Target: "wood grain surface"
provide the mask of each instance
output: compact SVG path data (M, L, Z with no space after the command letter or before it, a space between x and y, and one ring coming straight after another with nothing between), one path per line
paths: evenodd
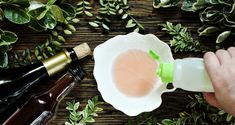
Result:
M135 16L136 19L144 26L146 30L143 34L147 34L149 33L154 34L158 37L165 42L169 41L170 37L167 33L162 31L158 24L168 21L175 23L180 23L185 26L188 27L192 34L198 35L196 33L197 28L201 25L197 13L193 14L193 13L182 12L179 8L175 8L159 9L157 10L152 7L152 0L129 0L129 4L131 5L131 11ZM87 73L87 76L68 94L60 104L58 108L57 113L55 118L49 122L49 125L59 125L63 124L68 118L68 113L66 109L66 101L70 101L74 99L80 102L83 106L88 102L86 101L96 95L101 95L97 89L96 82L93 76L94 61L92 57L88 57L80 62ZM65 48L74 46L84 42L87 42L92 49L109 39L117 35L127 34L124 23L120 20L114 20L111 26L111 29L109 33L103 34L101 29L94 30L89 26L88 22L94 18L80 17L80 23L76 27L77 31L72 35L66 37L66 43L62 46ZM181 111L185 110L185 106L187 103L186 98L189 94L193 94L188 92L180 90L176 90L175 92L170 93L166 93L162 95L163 102L161 106L157 109L153 111L157 114L157 118L159 121L164 118L169 118L177 115ZM21 51L27 48L31 48L33 50L36 45L41 42L47 37L47 33L41 33L35 32L30 29L23 26L18 26L8 23L0 23L0 27L3 29L12 31L16 32L19 37L19 41L14 45L14 51ZM124 124L130 119L135 121L135 117L129 117L112 107L110 104L105 103L101 106L104 110L99 115L99 116L95 118L96 122L91 124L100 124L104 125L109 124ZM34 92L39 93L48 89L49 89L58 78L60 76L56 76L47 81L38 87L34 87ZM199 53L178 53L174 54L174 58L181 58L185 57L194 56L200 57L203 55ZM92 1L94 4L94 13L97 13L97 8L98 0ZM75 3L77 2L72 0L69 2ZM100 97L101 101L103 99Z

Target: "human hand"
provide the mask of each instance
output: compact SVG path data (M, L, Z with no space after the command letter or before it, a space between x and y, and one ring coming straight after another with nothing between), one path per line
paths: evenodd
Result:
M212 82L215 93L203 93L204 97L208 103L214 106L222 109L226 112L234 116L235 116L235 47L231 47L226 50L217 50L216 53L210 52L208 52L204 55L204 59L205 67Z

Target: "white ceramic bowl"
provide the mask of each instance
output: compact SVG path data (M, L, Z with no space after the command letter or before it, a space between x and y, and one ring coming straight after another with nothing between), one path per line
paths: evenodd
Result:
M173 61L172 53L168 45L160 40L153 34L143 35L134 32L126 35L119 35L106 41L106 42L96 47L94 51L95 66L94 69L94 76L96 80L98 88L104 100L109 103L115 108L121 111L130 116L134 116L139 114L143 112L151 111L159 107L162 101L161 94L167 91L173 91L174 89L170 90L166 89L166 84L162 83L161 80L158 80L151 92L144 96L138 97L133 97L127 96L121 92L119 90L116 86L112 78L112 66L114 61L118 55L130 49L136 49L141 50L147 52L151 49L157 52L161 58L162 62L169 62Z

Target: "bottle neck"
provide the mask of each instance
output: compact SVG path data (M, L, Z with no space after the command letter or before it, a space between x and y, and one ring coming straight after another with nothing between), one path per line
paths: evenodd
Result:
M81 80L82 80L85 75L85 73L83 69L79 66L78 62L74 61L76 62L74 62L70 65L69 70L65 75L56 82L54 87L52 87L48 92L47 90L46 94L50 94L49 95L52 100L57 100L58 102L72 89L75 84L76 83Z
M73 61L77 60L77 57L73 49L69 49L65 50L47 59L42 61L43 64L46 69L49 76L52 76L57 73L63 70L68 68L69 64Z

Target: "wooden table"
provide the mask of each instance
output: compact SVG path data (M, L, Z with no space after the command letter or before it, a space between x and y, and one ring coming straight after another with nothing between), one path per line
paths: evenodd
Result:
M161 28L157 25L160 23L164 23L168 21L175 23L180 23L189 28L192 34L197 35L196 31L199 26L199 21L198 14L183 12L178 8L159 9L157 10L152 7L152 0L129 0L132 10L131 12L135 15L136 19L146 28L144 35L149 33L154 34L162 40L168 43L170 36L165 32L161 31ZM85 78L79 85L76 85L74 89L68 94L60 104L55 118L48 124L53 125L58 125L63 124L68 118L68 113L66 109L66 101L70 101L74 99L80 102L83 106L88 102L86 101L96 95L101 95L97 89L96 82L93 76L94 59L91 57L82 61L82 65L88 75ZM103 34L100 32L96 32L89 27L88 21L92 18L80 17L81 21L76 27L77 31L73 35L66 37L66 43L62 46L65 48L74 46L84 42L87 42L93 50L97 45L98 45L113 37L117 35L126 34L125 25L123 25L121 20L117 20L113 21L110 32L107 34ZM187 103L185 99L189 93L181 90L176 91L171 93L166 93L162 95L163 101L161 106L157 109L153 111L157 114L157 118L160 122L164 118L169 118L177 115L179 111L185 110L185 106ZM13 31L17 33L19 37L19 41L14 45L14 51L21 51L27 48L34 48L37 43L43 41L46 37L46 33L38 33L31 30L22 26L17 26L7 23L1 23L1 28L8 30ZM130 119L134 121L136 117L129 117L119 111L115 109L110 105L106 103L100 106L105 110L100 113L98 117L95 118L96 122L92 124L122 124L126 123ZM34 92L40 92L47 89L52 86L55 80L59 78L56 75L39 88L34 88ZM191 56L202 56L201 54L195 53L178 53L174 54L174 58L181 58ZM98 1L92 1L98 5ZM100 97L101 101L103 99Z

